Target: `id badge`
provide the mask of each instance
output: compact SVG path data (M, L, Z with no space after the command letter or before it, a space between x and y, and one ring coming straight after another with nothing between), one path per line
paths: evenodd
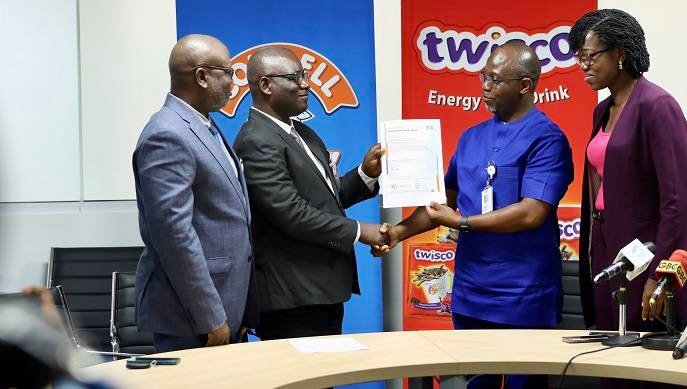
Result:
M484 214L493 211L493 188L491 185L487 185L481 193L481 198L482 214Z

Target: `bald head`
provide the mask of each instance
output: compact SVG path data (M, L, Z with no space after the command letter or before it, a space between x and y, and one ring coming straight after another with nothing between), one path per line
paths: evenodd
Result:
M172 84L192 81L192 78L187 77L196 66L204 64L227 66L230 59L229 52L226 46L218 39L208 35L192 34L183 37L176 43L171 52L169 60L169 68Z
M494 66L498 66L503 65L505 69L509 69L512 73L520 76L524 76L532 80L534 89L541 73L541 67L539 59L532 48L521 41L509 41L494 50L491 54Z
M262 77L269 74L282 73L281 68L290 62L298 63L298 59L293 52L283 47L275 46L270 46L257 50L249 59L247 66L247 77L252 89L260 79Z
M183 37L176 43L171 52L169 60L169 67L171 82L170 92L190 105L203 115L216 111L225 105L230 99L232 78L231 59L228 49L219 39L206 35L191 34Z
M541 71L539 60L534 51L522 41L511 41L495 49L488 58L483 70L482 87L485 105L488 111L495 114L503 121L509 122L517 119L528 113L534 104L534 97L536 85Z

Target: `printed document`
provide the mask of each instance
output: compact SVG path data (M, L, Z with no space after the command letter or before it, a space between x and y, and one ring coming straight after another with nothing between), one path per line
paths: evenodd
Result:
M414 119L412 120L397 120L381 122L378 128L378 141L386 151L382 158L382 173L379 179L383 208L420 206L427 205L432 201L440 203L446 203L444 180L440 121L436 119Z

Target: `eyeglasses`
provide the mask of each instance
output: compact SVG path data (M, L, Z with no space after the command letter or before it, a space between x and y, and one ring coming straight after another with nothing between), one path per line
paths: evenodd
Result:
M286 74L282 74L264 75L264 77L280 77L285 78L290 81L294 82L299 85L305 80L307 80L310 76L308 72L302 71L297 71L297 72Z
M602 53L612 49L614 47L607 47L607 48L588 54L584 55L580 55L580 53L579 52L574 55L574 59L576 63L580 66L585 66L589 67L594 63L595 59L595 57Z
M233 78L234 72L235 72L233 68L229 67L220 66L212 65L199 65L190 70L192 71L190 72L195 72L196 70L200 68L204 68L220 70L224 71L230 78Z
M479 75L480 82L483 84L490 83L493 87L498 87L506 81L521 80L529 77L525 76L513 78L498 78L494 76L486 74L483 70Z

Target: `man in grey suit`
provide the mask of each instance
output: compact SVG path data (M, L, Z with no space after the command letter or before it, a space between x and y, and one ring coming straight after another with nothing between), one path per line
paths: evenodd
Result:
M169 61L171 89L161 110L154 114L141 133L133 157L140 230L145 249L138 265L136 281L136 315L139 328L153 333L156 352L226 344L240 339L246 327L255 327L258 314L254 290L254 273L249 203L240 160L209 117L209 112L217 111L228 102L233 73L229 52L225 45L215 38L203 35L189 35L179 40L172 50Z

